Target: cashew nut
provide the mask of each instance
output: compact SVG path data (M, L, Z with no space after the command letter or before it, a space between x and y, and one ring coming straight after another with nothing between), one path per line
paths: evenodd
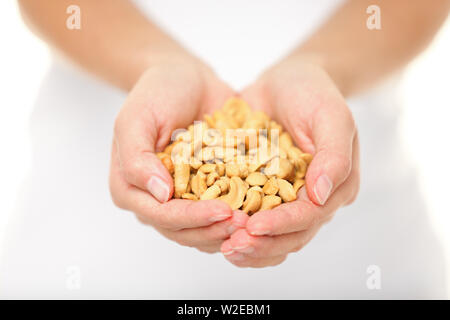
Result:
M257 172L253 172L249 174L245 181L249 183L250 186L264 186L268 179L267 178L263 173Z
M207 176L206 183L208 187L214 184L217 179L219 179L220 176L219 175L216 171L211 171Z
M206 180L206 176L203 172L199 171L198 171L196 175L192 178L191 188L193 193L199 198L205 192L207 188Z
M234 162L230 162L225 164L226 172L227 177L240 176L240 168L238 163Z
M313 156L311 154L307 153L303 153L301 156L302 159L309 165L311 162L313 158Z
M168 154L161 152L159 153L157 153L157 157L158 157L169 172L171 174L175 173L174 172L174 166L170 156Z
M281 198L277 196L273 195L267 195L262 198L262 201L260 209L259 209L260 211L269 210L281 204Z
M302 178L304 178L306 174L308 164L302 159L300 158L298 159L297 159L295 164L296 168L295 176L297 179Z
M281 157L275 157L277 158L272 159L266 166L264 170L264 174L271 176L275 175L279 178L284 179L291 177L293 174L294 165L287 159L279 158Z
M193 200L195 201L198 200L198 197L195 195L191 193L183 193L181 196L182 199Z
M225 172L225 170L226 168L224 163L217 163L216 170L217 168L217 172L219 176L224 176Z
M228 204L231 208L233 210L235 210L241 207L243 203L247 191L247 187L244 182L240 177L234 176L230 178L229 193L225 195L218 198L218 199L223 201Z
M297 179L294 181L293 188L295 193L297 194L298 190L305 184L305 180L303 179Z
M215 199L221 194L221 190L219 186L215 185L212 185L201 195L200 200L208 200Z
M279 144L280 148L287 152L293 145L293 144L292 140L290 136L287 132L284 132L280 134L279 139Z
M234 96L226 102L222 109L217 110L211 115L204 115L204 122L197 122L178 132L173 142L157 155L174 179L175 192L173 197L192 200L218 199L228 204L233 210L240 209L250 215L258 211L271 209L282 203L295 200L297 192L305 185L305 177L308 166L312 160L312 155L303 152L293 144L293 140L280 124L272 120L263 111L252 111L246 102Z
M215 148L213 147L205 147L201 149L196 153L196 157L200 160L206 162L212 162L215 158Z
M223 176L218 180L214 183L220 187L222 193L224 193L228 191L230 182L230 178Z
M186 163L176 163L174 167L174 182L175 194L175 198L180 198L183 193L186 193L190 175L190 165Z
M276 177L272 177L264 184L263 191L266 195L276 195L279 189L278 183Z
M192 168L197 170L198 169L203 165L203 162L197 158L195 157L191 157L190 160L190 164Z
M205 173L210 173L215 171L216 169L216 164L210 163L206 163L208 164L204 164L197 170L202 172Z
M242 209L245 213L249 213L252 214L257 211L258 211L261 205L262 201L262 196L263 192L260 186L252 186L247 192L246 198L243 204L243 208Z
M279 188L278 194L284 202L288 202L292 201L296 199L296 194L292 185L287 181L283 179L278 178L277 181Z
M242 162L244 161L240 161L239 166L239 176L243 179L247 178L247 177L249 173L248 166L244 163Z

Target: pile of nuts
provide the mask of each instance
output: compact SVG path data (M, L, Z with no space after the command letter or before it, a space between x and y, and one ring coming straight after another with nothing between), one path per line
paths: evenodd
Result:
M313 155L303 152L293 144L292 138L279 124L272 120L263 111L252 111L246 102L238 98L230 98L220 110L215 111L213 115L205 115L204 121L196 121L186 129L176 130L172 136L172 143L157 155L174 179L175 198L194 200L218 199L227 203L233 210L240 209L250 215L258 211L271 209L283 203L295 200L299 189L305 184L304 177Z

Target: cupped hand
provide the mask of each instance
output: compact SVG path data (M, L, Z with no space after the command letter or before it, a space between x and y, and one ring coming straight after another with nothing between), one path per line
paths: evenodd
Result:
M183 245L195 247L206 252L218 252L223 240L229 237L232 225L244 226L248 218L242 213L233 214L229 206L218 200L193 202L189 200L171 199L173 192L173 181L169 173L155 154L163 149L170 141L173 130L186 127L195 120L201 119L202 114L222 106L226 99L233 95L232 90L216 77L210 69L196 61L173 61L167 60L148 69L135 84L116 119L110 169L110 190L114 203L120 208L134 212L139 220L156 228L162 235Z
M221 251L230 262L240 267L263 267L276 265L284 261L288 253L299 251L314 237L322 225L331 219L336 210L354 200L359 190L359 149L357 132L352 115L338 89L326 72L319 65L300 59L290 59L281 63L261 76L254 84L243 91L242 96L253 107L262 109L281 124L289 132L300 149L314 155L306 176L306 185L299 190L296 201L283 204L271 210L258 212L250 217L245 227L234 232L230 238L222 244Z

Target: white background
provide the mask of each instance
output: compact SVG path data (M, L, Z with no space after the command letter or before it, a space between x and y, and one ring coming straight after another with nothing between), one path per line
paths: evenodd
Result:
M404 142L409 148L411 156L418 164L419 169L417 174L422 182L422 189L432 210L432 221L440 238L445 245L447 256L447 265L450 266L450 196L449 192L450 170L450 144L448 140L450 136L450 50L450 21L447 22L430 47L407 68L400 93L405 106L405 115L402 130ZM0 90L1 94L0 123L0 251L2 247L2 236L7 226L7 222L15 203L17 191L30 166L30 147L27 126L32 107L42 79L51 63L50 52L43 43L31 34L22 22L15 1L0 1L1 22L0 35L2 46L0 53ZM388 154L385 161L389 161ZM450 288L450 278L448 282Z

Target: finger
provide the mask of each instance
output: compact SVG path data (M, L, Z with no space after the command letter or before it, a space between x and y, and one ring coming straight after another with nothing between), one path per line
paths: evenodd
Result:
M316 227L312 229L276 236L253 236L248 234L247 231L242 229L235 232L227 242L229 242L231 249L235 252L244 254L250 257L256 258L273 257L298 251L304 247L316 234L320 227Z
M212 223L228 219L232 215L232 211L228 205L221 201L217 200L194 201L186 200L174 199L168 202L161 204L146 192L129 185L118 172L116 166L112 165L111 171L110 182L111 193L115 203L121 208L132 211L147 223L157 227L173 230L178 230L186 228L193 228L211 225Z
M351 171L352 163L352 146L356 130L354 122L351 113L345 105L332 105L325 108L319 109L315 114L313 119L311 135L314 143L316 152L306 174L306 189L311 200L318 205L324 205L330 196L346 179Z
M231 223L227 230L229 235L230 235L234 232L239 229L245 228L249 218L248 214L241 210L234 210L233 212L233 216L231 220Z
M201 252L212 254L215 253L220 252L221 243L217 245L205 246L199 246L195 248Z
M292 202L285 203L271 210L263 211L259 212L249 218L246 228L249 234L258 236L265 235L277 235L306 230L324 221L341 206L346 203L351 196L354 189L353 185L357 183L355 175L353 173L346 182L339 187L324 206L319 206L311 201L305 188L301 188L298 195L298 199Z
M358 132L356 132L354 138L353 146L353 150L352 167L350 175L346 182L351 186L350 196L347 200L344 205L348 205L354 202L359 192L360 184L360 150Z
M199 239L190 239L179 235L178 232L180 231L172 231L167 229L161 228L155 228L158 232L168 239L173 241L180 245L188 247L192 247L197 249L203 252L211 253L220 251L220 248L224 240L212 239L205 239L207 238ZM198 229L200 228L195 228Z
M141 108L135 108L133 104L138 103L132 99L133 94L131 93L131 98L128 99L117 118L114 129L114 147L117 151L120 167L127 182L143 190L148 190L159 202L165 202L169 200L173 192L173 182L169 173L162 163L155 154L156 146L158 140L168 142L169 137L168 134L160 137L161 132L170 132L170 130L162 130L158 131L159 126L156 122L154 115L143 116ZM152 111L146 110L147 114Z
M195 247L216 245L220 246L224 240L229 238L230 234L228 230L230 225L232 224L232 218L229 218L224 221L218 222L205 227L191 228L174 231L163 229L159 230L163 235L172 240L184 246Z
M204 227L194 228L190 228L174 231L163 229L159 229L158 231L168 238L184 246L196 247L205 246L220 246L224 240L229 238L231 234L237 230L236 228L244 228L248 218L247 214L240 210L236 210L231 217L223 221Z
M281 263L285 260L287 256L283 255L275 257L261 258L255 258L246 256L240 253L235 253L228 255L224 255L226 259L234 265L238 267L247 268L247 267L256 268L260 268L272 266L275 266Z
M134 212L138 215L144 218L147 222L153 226L167 229L175 231L190 228L196 228L210 225L216 222L225 220L232 216L232 212L229 206L223 202L218 200L193 201L189 200L174 199L168 202L162 204L156 201L143 191L135 188L128 194L129 203L127 209Z

